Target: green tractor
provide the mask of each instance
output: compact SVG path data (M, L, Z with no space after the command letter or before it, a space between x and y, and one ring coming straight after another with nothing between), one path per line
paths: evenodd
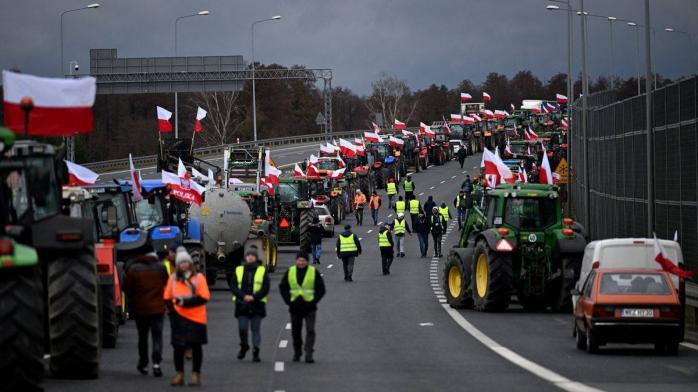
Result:
M278 188L278 199L276 217L276 230L278 243L284 245L299 245L301 249L309 249L309 228L312 222L314 216L311 202L310 201L310 187L307 179L297 178L281 178Z
M68 177L66 164L58 157L53 146L29 140L16 141L11 131L0 127L0 234L3 238L0 242L0 295L2 299L0 303L0 378L9 390L38 390L44 371L44 354L50 354L49 367L54 376L65 378L97 378L100 360L100 316L99 279L96 267L92 220L61 215L61 186Z
M571 310L571 291L579 276L582 254L587 243L580 225L567 218L563 219L561 205L556 186L544 184L503 184L486 193L479 205L474 205L467 217L458 246L451 249L445 264L443 283L447 300L450 306L456 308L474 308L481 311L502 311L508 308L513 293L517 295L519 303L527 310L540 310L550 306L553 311Z

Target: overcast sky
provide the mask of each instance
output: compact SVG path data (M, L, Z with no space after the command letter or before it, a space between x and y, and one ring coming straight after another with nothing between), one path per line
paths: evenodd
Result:
M169 56L174 54L174 21L175 17L209 9L212 15L181 20L179 26L179 55L217 55L242 54L247 62L250 56L250 22L280 14L283 20L258 25L256 29L256 58L263 63L302 64L310 68L332 68L334 72L333 86L344 86L362 94L370 92L370 83L384 72L406 79L413 89L423 88L432 83L445 84L452 88L465 77L479 84L490 71L512 75L518 70L529 69L543 79L566 70L566 13L545 11L546 0L96 0L102 4L99 9L70 13L65 16L64 39L65 61L78 60L83 74L89 72L89 48L117 48L120 57ZM94 0L0 0L0 68L18 67L25 72L43 75L60 75L60 53L59 16L62 11L83 6ZM686 36L662 31L667 26L698 34L698 0L652 0L652 26L656 29L655 66L660 73L671 78L696 72L697 46L690 48ZM590 17L589 32L590 73L593 77L610 73L609 21ZM635 30L617 21L614 29L616 73L622 76L635 75L637 63ZM644 0L585 0L585 7L592 13L642 21ZM579 57L579 24L575 23L575 53ZM570 0L576 9L580 1Z

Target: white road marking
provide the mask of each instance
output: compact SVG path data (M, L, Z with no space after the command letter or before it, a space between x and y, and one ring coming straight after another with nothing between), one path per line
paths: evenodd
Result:
M681 342L683 343L679 343L683 346L694 350L698 350L698 345L691 343L685 342Z
M424 192L422 192L417 195L419 196L423 196L424 194Z
M439 299L438 301L441 303L445 303L448 301L445 299Z
M370 229L366 232L369 234L373 232L373 229Z
M291 323L287 323L285 326L286 331L287 330L290 330L291 328Z
M280 361L276 361L274 365L274 370L277 372L283 372L284 370L284 362Z
M482 332L467 320L462 314L446 305L442 305L443 308L459 326L485 346L493 351L500 356L525 370L551 383L561 389L571 392L592 392L601 390L567 378L528 359L501 345Z
M467 170L465 170L461 173L466 174L467 172Z
M329 269L333 267L333 264L329 264L327 267L327 269Z
M432 190L436 187L432 186L428 189Z
M364 239L361 237L359 237L359 240L361 241Z
M453 179L454 179L458 176L455 175L450 178Z
M430 322L424 322L417 324L422 327L430 326L434 326L434 323Z
M288 345L288 340L281 340L279 343L279 348L286 348Z
M479 167L475 166L474 165L473 169L477 169Z
M427 168L431 168L435 166L434 165L428 165Z
M393 214L389 214L388 216L389 218L393 216Z

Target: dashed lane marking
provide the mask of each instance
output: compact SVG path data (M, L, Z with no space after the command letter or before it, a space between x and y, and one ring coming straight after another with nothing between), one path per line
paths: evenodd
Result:
M467 170L465 170L461 172L463 173L461 174L466 174L467 172Z
M285 367L285 365L283 361L276 361L274 365L274 370L277 372L283 372Z
M291 328L291 323L287 323L285 327L286 330L290 330Z
M433 187L432 185L429 189L431 190L435 189L434 185Z
M443 184L447 181L445 180L443 180L439 183Z
M388 216L389 218L393 216L393 214L389 214Z
M327 269L329 269L333 267L333 264L329 264L327 267Z
M685 342L681 342L683 343L679 343L683 346L694 350L698 350L698 345L691 343Z
M288 340L281 340L279 343L279 348L286 348L288 345Z
M373 232L373 229L369 229L367 232L367 234L369 234Z
M453 179L454 179L458 176L456 175L454 175L450 178Z
M424 194L424 192L422 192L417 195L419 196L423 196Z

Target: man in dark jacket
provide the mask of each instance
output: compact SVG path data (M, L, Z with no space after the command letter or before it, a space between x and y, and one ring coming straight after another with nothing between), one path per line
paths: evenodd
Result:
M131 314L134 316L138 332L138 344L139 358L137 369L141 374L147 374L148 356L148 335L151 334L153 339L152 348L153 375L157 377L163 376L160 365L162 358L162 338L163 320L166 308L163 297L165 286L168 280L168 274L166 268L159 260L151 245L146 245L145 254L137 257L131 265L124 279L124 288L129 300Z
M466 194L470 194L472 192L473 186L471 179L469 174L467 174L465 179L461 186L461 188Z
M414 231L417 235L419 240L421 257L423 258L427 256L428 248L428 237L430 230L429 224L424 213L420 212L417 217L413 226Z
M243 360L250 347L248 341L248 329L252 330L253 362L260 362L259 354L261 342L261 335L260 331L261 321L266 315L266 305L269 288L269 279L266 269L259 261L256 249L248 249L245 254L244 264L237 266L233 275L231 287L235 304L235 315L238 319L239 326L240 348L238 359Z
M352 274L353 276L353 270L355 259L362 251L361 245L359 239L351 230L351 225L345 225L345 231L339 234L336 244L336 249L337 257L342 260L345 278L343 279L349 282L353 281Z
M429 195L431 196L428 196L428 200L424 203L423 208L423 210L427 219L427 221L430 221L431 213L432 215L433 208L437 206L433 199L433 196Z
M320 224L319 217L314 217L312 224L309 228L310 246L310 251L312 255L313 259L313 264L320 264L320 259L322 252L322 240L325 233L324 228Z
M390 225L385 223L380 223L380 227L378 235L378 244L380 251L381 255L381 259L382 269L383 275L390 275L390 268L393 261L394 255L394 244L393 237L391 231Z
M456 210L458 218L458 222L459 230L462 230L465 219L465 215L467 208L467 203L465 193L462 189L454 199L453 204Z
M439 208L435 206L432 210L432 214L429 220L429 225L431 233L433 238L434 244L434 257L442 257L441 250L441 242L442 236L444 229L444 223L445 219L443 217L439 212Z
M280 282L279 287L280 293L284 301L289 307L289 311L291 318L292 335L294 352L293 361L298 362L301 358L303 346L302 328L304 321L306 328L305 351L305 362L314 363L313 357L315 336L315 327L317 304L325 294L325 286L321 274L312 266L308 266L308 255L302 252L297 254L295 266L289 268Z
M457 153L457 155L461 170L463 168L465 159L467 155L467 151L466 150L465 145L461 144Z

